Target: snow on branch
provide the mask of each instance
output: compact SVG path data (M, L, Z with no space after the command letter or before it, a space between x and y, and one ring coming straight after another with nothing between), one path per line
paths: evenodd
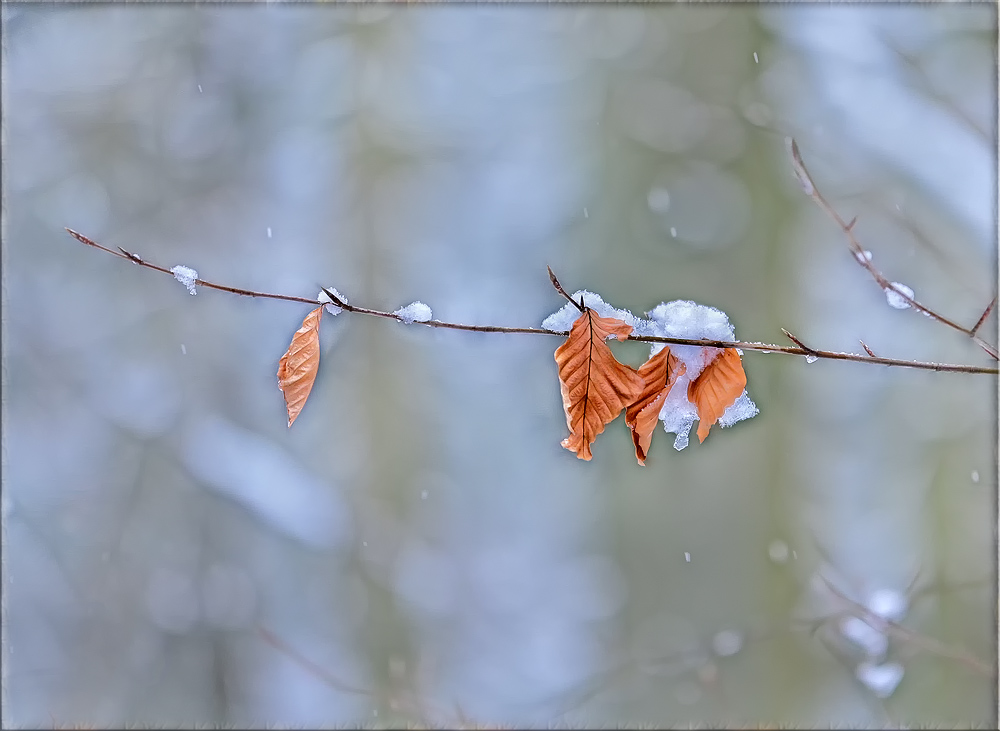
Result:
M986 374L993 375L1000 373L997 368L889 358L872 355L783 346L759 342L729 341L635 334L628 339L644 342L723 348L736 348L768 354L777 353L810 358L847 361L896 367L903 367L941 372ZM544 328L471 325L434 320L423 323L432 327L475 332L567 336L567 331ZM258 292L197 279L200 286L243 296L280 300L313 305L329 305L332 300L322 300L292 295ZM172 271L142 259L135 254L122 249L118 251L106 247L67 227L66 231L82 243L149 269L172 275ZM404 318L394 313L356 306L341 302L342 310L352 313L369 315L405 322ZM992 304L980 319L984 322L992 308ZM984 343L984 349L996 350Z

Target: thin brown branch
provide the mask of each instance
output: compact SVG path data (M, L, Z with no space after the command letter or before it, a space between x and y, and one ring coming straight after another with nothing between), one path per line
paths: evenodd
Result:
M138 264L142 264L142 260L138 256L133 253L129 252L123 248L119 246L118 249L131 261Z
M98 249L141 266L173 276L173 272L168 269L151 263L130 252L124 250L118 252L104 246L71 229L66 228L67 232L82 243ZM274 299L312 304L324 304L308 298L286 295L264 293L217 284L201 279L196 279L194 283L201 286L244 296Z
M810 355L817 351L807 346L798 338L786 329L781 327L782 332L793 342L802 349L808 352Z
M556 290L564 297L578 308L583 313L586 309L584 305L582 295L581 297L581 301L578 303L570 296L562 286L551 268L547 266L547 269L550 280Z
M971 330L971 334L974 335L980 328L989 316L997 303L997 297L994 297L993 299L986 308Z
M850 607L849 613L860 618L872 628L905 641L939 656L948 658L961 663L981 674L989 675L993 672L986 663L969 653L951 647L940 641L916 632L883 617L847 596L825 577L821 576L828 589L843 602Z
M994 144L995 140L992 132L982 127L969 113L964 110L949 97L939 92L935 86L930 80L926 71L920 63L919 58L907 52L890 37L888 33L881 33L881 42L896 55L914 78L920 81L919 93L923 96L929 98L937 105L945 109L966 125L968 129L977 135L983 143L990 145Z
M973 341L993 358L1000 360L997 349L976 335L976 328L966 328L920 303L910 295L902 291L891 282L871 263L871 259L857 240L853 232L856 217L847 223L826 200L818 190L811 176L805 166L796 142L793 138L787 138L793 171L805 193L831 218L836 222L846 236L849 247L857 262L870 273L883 291L892 291L912 308L939 322L960 332L973 339Z
M329 297L334 304L342 308L346 307L346 303L344 302L329 289L321 286L321 290Z
M331 687L341 691L353 694L368 696L373 695L370 691L352 686L333 676L323 668L302 655L264 627L258 627L258 632L267 643L293 660L311 674L318 678Z
M1000 372L997 368L896 359L850 353L828 351L802 347L791 347L755 342L729 341L650 336L629 336L629 340L651 343L660 343L721 348L735 348L766 353L779 353L802 356L813 356L819 359L848 361L942 372L969 373L996 375ZM569 333L542 328L470 325L433 320L415 323L431 327L486 333L529 334L551 335L564 337ZM244 296L267 298L316 305L331 304L316 299L287 295L264 293L217 284L203 279L198 279L194 282L201 286ZM118 252L103 246L74 231L67 229L69 233L83 243L144 267L174 276L170 270L141 259L137 256ZM405 322L403 318L393 313L361 307L340 301L333 303L347 312L374 316ZM566 295L573 304L579 306L572 298Z

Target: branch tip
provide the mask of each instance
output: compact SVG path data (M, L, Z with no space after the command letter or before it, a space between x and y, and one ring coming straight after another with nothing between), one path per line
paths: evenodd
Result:
M791 137L787 137L786 142L792 162L793 171L804 192L811 197L815 197L816 193L814 184L804 164L796 141Z
M854 235L853 230L857 217L846 223L815 187L804 165L796 143L793 138L787 136L786 141L792 161L794 173L806 192L821 209L839 226L846 236L848 246L860 265L867 270L882 290L894 292L915 310L969 337L981 348L995 360L1000 360L1000 354L995 347L981 339L976 332L995 305L996 298L983 314L976 326L970 329L965 327L916 301L912 295L907 295L902 292L871 263L863 248Z
M586 311L586 307L583 303L583 298L581 294L581 301L578 303L569 295L560 283L550 266L547 266L547 270L549 275L550 280L557 292L573 304L582 312Z
M982 314L976 323L970 331L970 336L975 336L976 333L986 320L997 304L997 297L994 297Z
M95 242L76 231L67 227L64 229L71 235L79 241L87 245L94 246L98 246Z
M866 352L870 357L877 357L876 355L863 340L858 340Z
M785 328L781 328L782 331L786 337L787 337L799 347L808 353L812 354L817 352L816 350L806 345L799 339L787 330Z

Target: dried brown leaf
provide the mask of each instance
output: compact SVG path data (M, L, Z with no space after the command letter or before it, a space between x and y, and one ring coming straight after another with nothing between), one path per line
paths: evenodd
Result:
M689 401L696 406L699 418L698 438L701 443L706 438L712 425L716 423L728 407L732 405L742 393L746 385L746 378L740 355L735 348L724 348L689 386L688 393Z
M294 335L287 351L281 358L277 375L279 386L284 395L288 416L288 428L292 425L304 406L314 384L318 370L320 357L319 336L319 327L323 309L322 305L310 312Z
M637 460L640 465L644 465L651 442L653 432L658 421L659 413L677 378L685 372L686 368L670 351L669 347L665 347L639 368L638 373L644 380L644 389L636 401L628 405L626 412L626 422L631 431Z
M644 380L634 369L617 361L605 341L609 336L624 340L631 333L632 327L618 319L601 317L588 308L573 324L566 342L555 351L563 403L570 435L561 444L565 448L576 453L579 458L589 461L592 457L590 446L607 424L617 417L626 406L636 400L643 390Z

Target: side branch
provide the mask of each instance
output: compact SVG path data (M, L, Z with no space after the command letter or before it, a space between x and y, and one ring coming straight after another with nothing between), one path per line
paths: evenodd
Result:
M911 307L929 317L968 336L981 348L995 359L1000 359L997 349L978 336L977 332L995 305L996 299L987 307L979 321L971 328L966 328L918 302L910 295L898 288L883 275L871 262L870 258L858 241L853 232L857 217L846 223L818 190L801 157L797 144L793 138L787 138L794 173L804 191L841 229L846 236L848 245L855 259L875 280L883 291L891 291Z
M1000 371L996 368L886 358L872 355L828 351L802 347L792 347L756 342L728 341L650 336L629 336L629 340L651 343L660 343L721 348L734 348L765 353L778 353L822 359L848 361L944 372L989 374L997 375ZM433 327L475 332L567 336L567 331L559 331L542 328L470 325L433 320L413 323ZM244 296L265 298L303 303L317 306L331 303L308 298L289 295L265 293L217 284L203 279L196 279L195 284L208 288ZM170 270L151 263L124 249L117 251L99 244L77 232L67 228L68 232L83 244L96 248L137 265L173 276ZM328 293L335 305L348 312L374 316L405 322L402 317L393 313L352 305L344 302ZM568 297L571 302L579 307L575 301Z

